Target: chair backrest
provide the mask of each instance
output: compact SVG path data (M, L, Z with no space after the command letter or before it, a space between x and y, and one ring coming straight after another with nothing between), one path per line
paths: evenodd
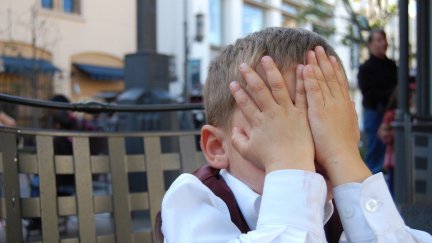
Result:
M197 147L198 131L136 133L65 132L37 130L24 130L0 127L0 174L3 180L0 215L6 222L6 242L25 242L22 232L26 230L21 219L41 218L41 231L40 242L146 242L154 241L152 225L161 206L161 201L167 187L179 173L189 172L205 163L204 157ZM73 175L75 179L75 187L71 196L61 196L57 194L56 175ZM77 216L75 235L66 238L59 233L59 217ZM52 142L57 136L66 137L72 141L73 155L55 155ZM39 196L22 195L26 185L20 185L20 176L38 178L39 182L38 188ZM108 233L100 229L101 222L97 215L109 214L113 225ZM23 135L36 143L32 151L17 146L17 142ZM96 154L91 149L94 138L105 140L106 148L102 149Z

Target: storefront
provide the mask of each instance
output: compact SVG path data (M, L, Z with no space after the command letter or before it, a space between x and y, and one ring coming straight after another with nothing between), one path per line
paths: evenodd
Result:
M53 76L61 70L52 64L51 59L51 53L39 48L34 48L30 45L18 42L0 42L0 46L2 49L2 53L0 53L1 66L0 71L0 92L23 97L42 99L45 100L50 98L53 93ZM24 125L31 125L33 112L27 107L15 107L2 104L1 109L13 117L17 118L17 123Z
M123 60L119 58L103 53L96 53L90 52L88 53L81 53L71 57L71 71L72 99L74 102L97 98L102 93L118 93L124 91L124 67Z

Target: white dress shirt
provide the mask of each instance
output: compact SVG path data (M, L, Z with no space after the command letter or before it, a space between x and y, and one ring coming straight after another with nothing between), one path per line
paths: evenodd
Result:
M320 174L297 170L281 170L272 172L266 175L263 192L263 196L256 193L228 172L223 169L220 173L234 194L240 209L251 231L243 235L238 228L232 223L227 205L220 198L216 196L196 177L190 174L183 174L177 178L166 193L162 203L162 230L166 242L172 243L217 242L293 242L298 243L302 242L321 243L327 242L324 231L324 224L330 217L333 211L332 205L326 201L327 188L323 178ZM340 242L380 242L387 243L432 242L432 237L427 233L409 228L405 225L396 208L389 193L381 173L368 178L362 183L350 183L339 186L333 189L334 196L345 232L342 236Z

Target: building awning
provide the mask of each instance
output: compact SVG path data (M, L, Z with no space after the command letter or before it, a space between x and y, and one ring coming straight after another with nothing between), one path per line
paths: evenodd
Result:
M34 69L35 72L47 74L51 74L60 70L48 61L40 59L35 59L35 60L28 58L18 57L4 56L0 56L3 66L4 70L3 71L7 73L14 73L18 74L23 73L32 73Z
M85 73L93 79L100 80L123 80L124 78L124 68L109 67L105 66L101 66L85 64L74 63L74 66L81 71Z

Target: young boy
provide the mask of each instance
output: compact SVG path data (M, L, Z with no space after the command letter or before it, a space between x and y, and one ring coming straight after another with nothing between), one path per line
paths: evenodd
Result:
M424 232L413 230L405 226L392 200L381 174L372 176L358 153L359 134L356 115L350 100L345 76L334 51L325 40L313 33L305 30L280 28L269 28L248 36L227 47L223 53L211 64L204 92L204 98L208 124L203 127L201 133L201 147L210 166L220 170L219 175L233 195L249 230L242 230L228 205L194 175L184 173L173 183L163 199L162 208L162 230L166 242L326 242L323 226L332 213L333 208L327 196L327 189L333 192L344 229L345 236L341 236L341 242L432 242L431 236ZM327 187L324 177L328 178L330 183Z

